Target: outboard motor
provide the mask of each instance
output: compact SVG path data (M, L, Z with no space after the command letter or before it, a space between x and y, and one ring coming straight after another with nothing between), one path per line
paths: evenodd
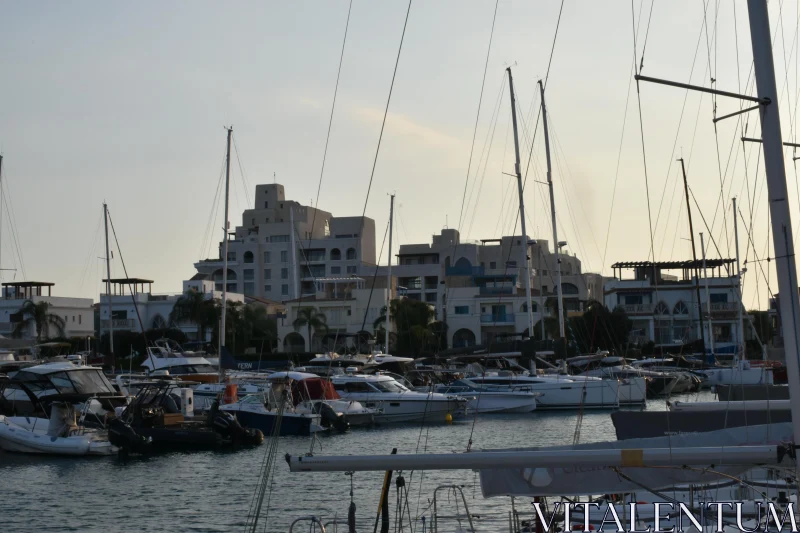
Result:
M313 412L321 415L321 422L324 427L331 428L331 427L341 432L347 431L349 428L349 424L345 419L343 415L336 413L332 407L326 403L322 402L316 402L313 406Z
M264 437L263 433L257 429L244 428L232 414L227 412L216 409L212 408L213 418L209 414L210 425L219 435L233 443L234 446L245 445L249 446L262 444Z
M152 439L138 435L132 427L118 418L115 418L108 422L108 434L109 442L120 450L121 455L126 455L130 453L141 454L146 454L150 452L152 448Z

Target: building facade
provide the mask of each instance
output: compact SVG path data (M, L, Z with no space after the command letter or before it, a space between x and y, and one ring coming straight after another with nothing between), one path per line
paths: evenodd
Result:
M107 333L112 325L115 331L136 331L174 327L181 330L192 341L209 341L212 331L206 331L206 339L198 339L199 329L197 325L186 320L172 325L169 317L178 299L187 291L193 290L202 293L207 300L222 300L222 293L216 289L213 281L205 279L192 279L183 282L183 293L152 293L152 280L137 278L111 279L111 294L101 293L98 306L100 335ZM245 298L243 294L229 292L226 296L228 301L245 303ZM110 303L112 316L109 316L109 301Z
M356 276L366 266L375 266L375 221L367 217L335 217L329 212L286 199L283 184L263 184L256 186L254 208L243 211L241 225L228 235L228 291L281 302L317 294L315 283L317 279ZM222 258L224 243L220 243L218 258L202 260L194 264L197 271L215 282L215 290L222 291L224 264Z
M3 283L3 292L0 301L0 334L7 336L12 336L20 323L27 319L20 311L25 301L30 300L36 303L45 302L49 304L48 313L60 317L64 322L63 332L59 332L51 326L47 332L49 337L63 336L73 338L81 337L86 338L94 335L94 316L92 299L52 296L52 288L55 283L31 281L27 282L9 282ZM30 323L27 327L23 327L20 334L23 339L37 339L35 323Z
M629 341L641 343L651 341L658 345L684 343L705 337L708 349L708 329L710 323L713 333L713 342L721 346L741 343L741 335L738 330L738 313L741 305L736 276L726 274L734 259L707 259L705 274L702 268L702 261L638 262L621 262L611 265L617 275L614 279L605 281L605 305L610 309L621 307L633 322L633 329ZM750 317L745 315L745 328L749 328ZM701 313L704 324L705 335L701 330ZM708 287L708 297L706 297L706 283ZM710 314L707 308L710 300Z

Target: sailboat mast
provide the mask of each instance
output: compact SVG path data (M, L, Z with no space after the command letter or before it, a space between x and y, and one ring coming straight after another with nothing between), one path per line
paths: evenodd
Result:
M222 353L222 349L225 345L227 296L228 252L229 211L230 152L231 144L232 127L226 128L227 132L226 167L225 196L224 216L223 253L223 275L222 306L220 323L219 342L219 355L220 359L219 370L220 382L224 377L224 370L221 363Z
M2 255L2 226L3 204L3 200L2 177L2 167L3 157L0 153L0 260ZM2 265L2 261L0 261L0 268Z
M741 351L741 359L745 358L746 348L744 338L743 305L742 278L742 272L740 264L739 239L738 238L737 207L736 209L737 201L735 197L732 199L733 207L736 259L737 271L737 289L738 311L738 316L739 332L738 339ZM737 351L736 362L740 358Z
M695 240L693 228L692 216L687 177L683 158L678 158L681 164L684 186L685 197L687 209L693 258L695 266L694 270L696 282L695 287L700 328L700 336L703 343L703 350L705 353L705 332L700 292L700 280L699 269L697 266L697 260Z
M700 232L702 259L702 264L706 301L706 308L708 323L708 333L710 352L710 361L713 362L715 357L714 350L714 344L713 327L711 317L711 307L709 287L706 264L706 252L704 240L704 234ZM702 305L701 307L701 313L702 311Z
M779 314L784 335L785 360L787 368L792 420L800 421L800 341L800 304L798 300L798 282L784 161L778 102L779 98L775 78L768 10L766 0L747 0L748 8L756 84L759 97L769 99L769 104L759 107L763 144L764 161L768 191L775 262L779 289ZM794 422L794 443L800 443L800 423Z
M105 233L106 265L107 274L106 279L107 308L109 320L109 327L108 331L109 335L110 359L109 363L113 370L115 359L114 352L113 329L113 317L112 306L111 283L110 258L108 227L108 215L107 204L103 202L103 209Z
M561 262L559 252L559 243L557 233L557 227L552 176L552 171L548 129L544 90L542 81L539 80L541 99L541 110L542 114L545 145L547 168L547 177L550 200L552 222L554 251L556 264L557 301L558 305L559 331L561 338L565 338L565 329L563 307L563 290L561 278Z
M391 291L392 279L391 275L392 269L392 247L393 225L393 211L395 195L393 193L390 197L389 235L388 261L387 278L387 290L386 313L385 338L385 353L389 354L390 311L390 307L392 296L392 289Z
M532 339L534 329L530 280L530 260L528 254L528 236L526 230L526 220L525 216L523 190L521 172L520 154L516 110L516 104L512 73L510 66L506 69L508 73L512 116L512 121L514 137L515 155L515 172L517 179L518 187L520 220L522 236L524 240L521 247L524 270L526 302L528 322L528 335ZM532 370L535 370L535 359L531 359Z

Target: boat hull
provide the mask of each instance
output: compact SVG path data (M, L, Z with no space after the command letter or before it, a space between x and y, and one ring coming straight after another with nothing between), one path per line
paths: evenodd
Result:
M280 436L307 436L316 431L323 429L321 426L321 418L317 415L311 416L288 413L284 413L280 426ZM277 415L273 413L259 413L242 410L231 410L227 412L235 415L238 420L244 427L261 430L266 437L272 435L275 428L275 423L277 420Z
M484 414L493 413L526 413L534 411L537 407L536 396L531 394L492 392L483 391L485 392L473 392L474 399L471 399L467 405L468 411L471 413L475 412Z
M91 435L79 435L67 437L52 437L41 431L34 431L25 426L33 422L47 428L49 421L45 419L33 419L21 416L20 424L16 424L14 419L18 417L0 417L0 446L4 451L31 454L64 455L68 456L111 455L118 451L106 440L100 440Z

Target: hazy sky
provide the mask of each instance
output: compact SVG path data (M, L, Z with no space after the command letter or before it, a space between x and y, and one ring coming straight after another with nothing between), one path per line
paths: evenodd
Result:
M257 183L283 182L288 197L308 205L315 198L348 6L347 1L243 2L4 2L0 21L0 146L27 279L55 281L55 294L97 297L102 275L101 202L107 199L130 275L155 279L155 292L179 292L180 282L194 274L193 261L209 255L209 220L224 153L224 125L232 125L248 188L233 157L231 225L239 224ZM632 67L634 54L631 3L565 0L547 90L560 235L582 259L585 271L605 271L616 261L647 259L651 249L639 116ZM457 228L494 6L494 1L416 0L412 6L383 141L366 213L376 220L379 247L388 216L388 192L397 193L398 213L395 243L426 242L446 224ZM766 191L758 147L748 145L746 173L740 138L742 125L736 117L719 123L715 139L710 96L643 83L641 104L656 260L689 259L691 252L677 156L686 158L690 184L723 255L733 257L730 197L739 194L749 226L751 202L755 207L753 239L759 259L768 255ZM517 205L513 159L508 92L503 80L505 66L513 64L526 162L538 101L536 81L545 76L561 1L500 1L461 229L463 238L493 238L513 231ZM407 6L406 2L354 0L319 207L341 216L361 215ZM660 2L636 1L638 62L647 35L643 74L703 85L713 76L719 89L752 93L749 30L745 1L707 3L695 0ZM798 90L798 16L796 2L771 2L770 10L785 140L794 139ZM526 192L530 235L552 239L543 180L544 148L539 127ZM24 277L4 210L1 267L19 270L1 273L4 280ZM755 262L746 276L746 305L766 305L767 284ZM791 151L786 155L793 218L797 229L798 188ZM718 116L740 108L739 100L718 98ZM750 136L761 136L756 114L745 115ZM695 231L705 231L699 210L694 209ZM212 233L216 244L222 223L219 215ZM123 275L118 252L113 274ZM742 256L745 252L745 229L740 225ZM724 203L718 207L722 179Z

